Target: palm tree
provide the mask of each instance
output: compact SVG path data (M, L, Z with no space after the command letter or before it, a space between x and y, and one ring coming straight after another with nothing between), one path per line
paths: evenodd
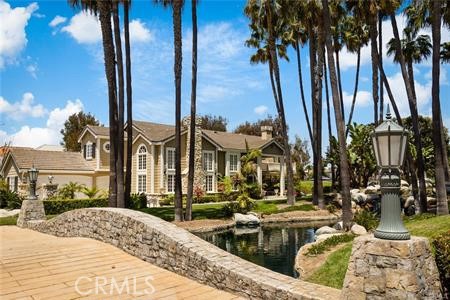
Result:
M128 207L130 202L131 192L132 164L132 141L133 143L132 134L133 121L132 114L132 93L131 70L131 52L130 45L129 22L129 7L132 0L122 0L124 8L124 28L125 50L126 74L126 85L127 107L127 149L126 166L125 189L125 206Z
M413 131L415 138L415 144L417 155L417 174L419 181L419 199L421 212L427 212L427 201L425 181L424 163L421 138L418 120L417 102L414 87L411 83L414 78L411 78L406 69L406 61L399 35L395 14L395 7L393 7L389 13L394 33L394 42L392 42L395 46L395 52L400 66L406 89L412 118ZM412 71L412 60L420 58L420 55L410 55L411 67L411 73ZM407 53L413 53L418 51L412 46L407 47L408 51ZM422 42L422 44L426 44L426 42ZM422 47L426 49L426 46Z
M442 63L450 63L450 42L446 42L442 44L441 45L441 59Z
M346 128L346 136L348 136L350 124L351 124L357 95L359 79L360 64L361 58L361 48L368 44L368 31L365 24L361 23L360 20L353 16L345 18L343 40L349 52L353 53L357 52L357 61L354 90L350 113Z
M327 114L328 133L329 137L329 153L330 157L333 157L333 153L334 149L333 144L333 136L331 126L331 113L330 106L329 93L328 84L327 67L327 63L326 58L325 56L324 58L324 66L323 71L324 69L325 91L326 98ZM331 162L331 170L332 191L336 190L336 176L333 162Z
M436 214L441 215L445 215L449 214L445 185L445 177L444 164L449 163L444 160L443 152L444 152L442 140L443 135L442 128L442 118L440 104L439 86L440 76L440 54L442 9L440 1L432 1L431 9L433 50L432 57L432 108L433 138L435 149L435 169L436 173L435 177L436 185L436 193L437 205Z
M337 81L336 76L336 69L332 50L333 48L330 31L330 15L328 3L328 0L322 0L324 29L323 32L327 49L328 63L332 92L333 102L335 114L336 125L338 134L340 171L341 187L343 200L342 215L343 225L346 230L350 229L352 217L350 190L350 183L349 164L347 154L345 134L345 126L341 108Z
M265 0L260 3L256 0L249 0L245 8L245 13L249 18L251 22L250 26L251 30L251 38L246 41L247 46L257 48L256 54L251 57L251 63L263 63L268 62L270 79L274 98L276 106L281 122L282 131L286 161L287 169L287 183L288 187L287 192L288 204L295 205L295 198L293 184L293 172L292 168L290 147L288 139L286 122L278 61L278 56L287 59L286 52L286 46L282 43L277 45L277 40L281 32L284 28L283 19L278 17L277 13L280 14L280 4L277 11L274 11L272 0ZM264 42L264 46L260 45Z
M196 117L196 97L197 75L197 10L196 6L197 4L197 0L192 0L192 19L193 33L192 58L192 75L191 98L190 128L190 137L188 171L188 179L187 198L185 216L185 221L190 221L192 218L192 205L193 189L194 179L195 157L195 147Z
M124 76L123 63L122 48L119 16L118 9L119 0L112 0L112 10L114 29L114 33L116 56L118 83L118 115L117 132L118 136L116 141L117 153L116 165L117 179L117 207L121 208L125 208L124 193Z

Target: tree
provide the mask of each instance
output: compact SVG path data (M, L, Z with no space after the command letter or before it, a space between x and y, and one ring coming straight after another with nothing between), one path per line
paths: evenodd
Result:
M123 61L121 37L119 16L118 7L118 0L112 0L112 10L114 29L114 35L116 55L116 59L118 82L118 110L117 133L118 135L116 140L115 138L117 153L116 162L116 167L117 197L117 207L121 208L125 208L124 189L124 78Z
M64 122L64 128L60 132L64 138L61 144L67 151L81 152L81 146L78 142L78 138L79 138L82 132L87 125L98 126L100 125L99 121L91 114L80 111L80 112L70 115L68 119Z
M208 114L210 115L205 115L201 116L201 128L205 130L210 130L215 131L226 132L227 130L227 126L228 122L226 118L219 116L212 115Z
M251 123L247 121L237 126L237 127L234 131L234 133L246 134L247 135L261 136L261 126L271 126L273 130L272 135L275 140L281 144L283 143L282 126L280 117L273 117L269 114L266 118L257 120L256 122Z
M124 14L124 34L125 46L126 78L126 85L127 107L127 147L126 166L125 189L125 206L128 207L130 203L131 192L132 170L132 144L133 140L132 138L133 129L132 106L132 91L131 68L131 50L130 45L129 22L129 8L131 0L123 0Z
M342 197L343 197L342 214L343 226L346 230L350 229L352 217L351 205L350 188L349 163L348 162L345 134L345 126L339 100L339 96L338 85L336 77L336 70L334 61L332 44L330 30L330 14L328 4L328 0L322 0L323 10L323 16L324 28L323 33L325 36L325 42L327 50L329 74L330 78L335 115L336 125L338 133L339 151L340 173Z
M446 42L441 45L441 59L442 63L450 63L450 42Z
M58 192L58 196L62 198L63 199L75 199L75 197L76 193L82 191L85 186L76 182L74 182L70 181L70 182L64 185Z
M305 180L306 178L306 168L310 163L310 155L308 151L308 143L306 140L302 140L299 136L295 136L295 143L291 145L292 153L292 159L296 164L296 172L299 177L300 180Z
M194 179L195 157L195 145L196 115L196 99L197 77L197 7L197 0L192 0L192 24L193 28L192 63L192 77L191 96L190 133L189 157L188 168L188 182L187 197L185 217L186 222L192 220L192 203Z

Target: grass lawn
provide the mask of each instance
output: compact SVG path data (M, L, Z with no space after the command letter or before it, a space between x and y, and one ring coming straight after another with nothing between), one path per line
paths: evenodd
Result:
M18 217L18 215L14 215L14 216L5 217L1 217L0 220L0 226L7 225L16 225ZM47 220L55 217L57 215L48 215L46 216Z
M336 251L329 256L324 264L309 277L305 280L307 281L340 289L342 288L343 282L347 269L352 247L352 243L350 242L344 247ZM449 230L450 226L450 215L444 216L436 216L428 214L427 214L405 218L404 221L406 228L410 231L411 235L426 237L431 241L436 236Z
M222 210L223 204L193 204L192 215L194 220L197 219L221 219L226 218ZM170 206L171 207L162 207L148 208L140 209L140 211L156 216L164 220L169 221L174 221L174 207Z

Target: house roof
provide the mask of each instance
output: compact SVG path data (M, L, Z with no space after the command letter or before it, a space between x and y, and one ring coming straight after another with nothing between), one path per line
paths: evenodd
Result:
M109 136L109 127L99 126L87 125L86 127L90 129L91 130L93 134L101 136Z
M7 157L12 156L18 169L29 169L34 165L36 169L47 170L65 170L88 171L94 171L83 158L80 152L76 152L54 151L38 150L27 148L19 148L11 147Z
M133 125L149 140L153 142L158 142L163 141L171 137L175 134L175 126L171 125L162 124L140 121L133 121Z
M274 139L266 140L262 139L260 136L256 136L240 134L225 132L206 130L201 130L207 137L213 141L223 149L229 149L246 150L246 142L250 149L257 149L261 148L272 141Z

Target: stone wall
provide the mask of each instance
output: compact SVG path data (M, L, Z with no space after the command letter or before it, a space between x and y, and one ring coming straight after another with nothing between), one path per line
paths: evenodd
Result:
M195 121L195 139L194 162L194 182L193 186L195 192L195 187L200 187L205 192L205 174L203 170L202 161L202 132L201 128L202 122L202 118L197 117ZM190 139L190 131L191 117L185 117L182 121L183 128L189 132L187 132L186 147L186 153L187 171L189 167L189 163ZM183 193L186 194L187 193L188 179L188 172L182 176L182 181Z
M64 213L51 220L39 223L27 224L32 228L41 232L63 237L84 237L91 238L114 245L132 255L156 265L208 285L249 298L256 299L338 299L340 294L339 290L306 282L277 273L251 263L220 249L185 230L151 215L126 209L110 208L90 208L76 210Z

